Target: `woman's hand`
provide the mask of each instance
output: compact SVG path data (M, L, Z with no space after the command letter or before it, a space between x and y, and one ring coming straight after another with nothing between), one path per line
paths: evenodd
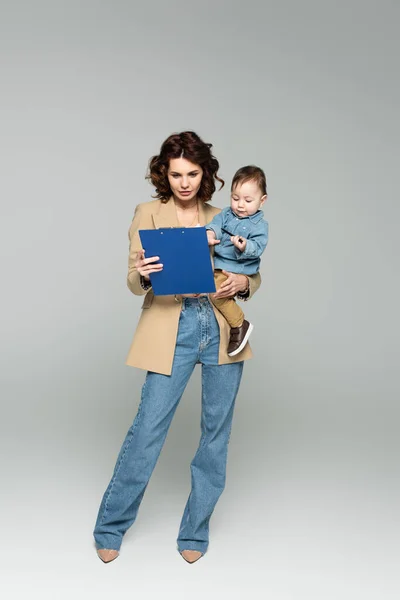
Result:
M163 263L155 264L160 258L156 256L154 257L144 258L145 250L140 250L137 255L135 266L139 274L147 281L151 280L150 279L149 274L161 271L163 268Z
M248 288L248 279L245 275L232 273L222 270L223 274L227 276L227 279L221 284L220 289L212 296L215 298L222 298L231 296L235 296L239 292L246 292Z

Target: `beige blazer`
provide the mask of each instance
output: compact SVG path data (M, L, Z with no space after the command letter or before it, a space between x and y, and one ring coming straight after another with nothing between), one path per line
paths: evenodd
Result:
M128 266L127 285L134 295L145 295L141 314L126 361L127 365L167 375L171 374L182 302L179 298L178 303L174 296L155 296L151 288L147 292L140 286L140 276L135 267L137 254L142 248L138 231L142 229L151 229L165 227L179 227L174 202L170 200L163 204L159 199L137 205L132 223L129 230L130 248ZM220 330L219 364L223 364L245 360L253 357L248 343L239 354L231 358L227 354L227 349L229 338L229 326L220 312L213 306ZM215 215L220 212L219 208L206 204L201 203L199 210L199 222L202 227L210 222ZM257 290L261 282L260 274L249 277L250 288L249 298Z

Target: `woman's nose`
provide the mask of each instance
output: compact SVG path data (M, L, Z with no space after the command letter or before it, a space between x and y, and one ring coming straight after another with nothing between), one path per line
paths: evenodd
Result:
M181 184L182 188L187 188L189 186L188 179L184 177L183 176Z

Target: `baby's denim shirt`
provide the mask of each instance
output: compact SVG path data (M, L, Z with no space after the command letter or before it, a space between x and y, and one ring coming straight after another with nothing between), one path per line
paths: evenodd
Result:
M255 214L248 217L239 218L232 210L229 206L217 214L210 223L206 225L206 229L212 229L216 235L216 239L220 240L220 244L214 245L214 265L215 269L222 269L231 272L249 275L255 274L259 269L260 261L260 257L267 245L268 239L268 222L263 219L263 211L259 210ZM234 246L229 237L237 235L247 239L246 249L242 252Z

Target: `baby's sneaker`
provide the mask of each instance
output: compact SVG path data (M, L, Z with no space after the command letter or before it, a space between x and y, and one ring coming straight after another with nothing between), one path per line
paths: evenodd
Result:
M240 352L245 346L250 336L253 329L253 325L246 320L244 320L242 326L238 327L231 328L230 332L230 336L228 348L228 356L234 356Z

